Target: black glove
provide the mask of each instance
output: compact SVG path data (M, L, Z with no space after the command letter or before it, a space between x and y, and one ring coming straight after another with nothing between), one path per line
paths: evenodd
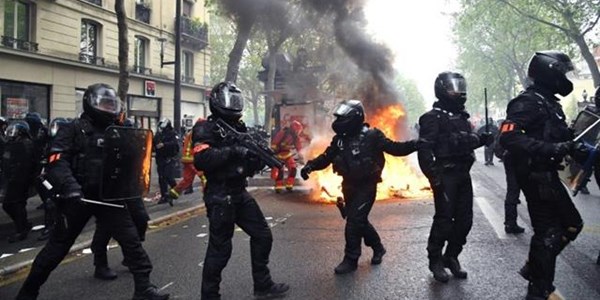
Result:
M568 154L572 153L573 149L574 149L575 143L571 141L569 141L565 142L556 143L555 142L553 151L552 156L558 159L561 159Z
M301 169L300 174L303 180L308 180L309 176L309 175L312 171L312 167L308 164Z
M479 138L482 145L489 146L493 144L495 137L494 139L494 134L490 132L484 132L480 134Z

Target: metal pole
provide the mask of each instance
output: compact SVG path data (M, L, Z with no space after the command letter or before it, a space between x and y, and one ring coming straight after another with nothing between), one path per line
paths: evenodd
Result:
M180 134L181 120L181 17L182 11L181 2L182 0L176 0L176 20L175 29L176 33L175 50L175 62L174 95L174 127L177 134Z
M485 110L485 131L486 133L489 132L489 126L488 109L488 101L487 92L487 88L484 88L484 92Z

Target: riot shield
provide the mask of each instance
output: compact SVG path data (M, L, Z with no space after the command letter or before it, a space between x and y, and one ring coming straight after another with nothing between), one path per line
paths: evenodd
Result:
M588 156L577 159L569 156L565 157L563 163L564 169L558 172L561 179L573 194L575 196L587 183L593 171L593 167L598 154L598 149L594 149L600 140L600 116L591 110L585 109L579 113L572 125L575 137L574 141L583 143L588 151Z
M101 191L101 199L104 201L114 201L134 199L145 196L148 192L150 184L152 140L152 131L145 129L140 129L129 127L110 126L106 130L104 136L104 146Z

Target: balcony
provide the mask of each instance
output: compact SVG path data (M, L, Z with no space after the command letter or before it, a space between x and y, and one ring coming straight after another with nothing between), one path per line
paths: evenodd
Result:
M3 46L15 49L32 52L37 52L38 50L38 44L34 42L30 41L17 39L9 36L2 36L1 39L1 43Z
M181 17L181 22L182 44L191 48L197 51L204 49L208 44L208 26L204 23L197 20L192 19L185 17Z
M102 6L102 0L84 0L82 1L87 2L98 6Z
M182 75L182 82L186 83L190 83L191 84L195 83L195 79L194 77Z
M148 75L152 75L152 70L151 68L147 68L142 66L133 66L132 71L132 72L140 74Z
M136 2L135 15L136 20L149 24L150 23L151 9L149 3L141 2Z
M102 57L97 56L90 54L80 53L79 56L79 61L83 62L84 63L102 66L105 66L105 59Z

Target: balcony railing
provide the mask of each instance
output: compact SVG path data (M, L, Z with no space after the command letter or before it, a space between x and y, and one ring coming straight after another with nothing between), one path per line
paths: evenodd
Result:
M132 72L140 74L150 75L152 74L152 70L151 68L147 68L142 66L133 66L132 71Z
M186 83L193 83L191 84L195 83L195 79L194 77L182 75L182 81Z
M30 41L17 39L9 36L2 36L1 40L1 44L6 47L27 51L33 52L37 52L38 50L38 43L37 43Z
M86 2L100 6L102 6L102 0L84 0L82 1Z
M135 12L136 12L135 16L136 20L149 24L150 22L151 10L148 3L136 2L136 7Z
M103 66L105 65L105 59L102 57L97 56L83 53L80 53L79 56L79 61L89 64L91 64Z
M206 24L186 17L182 17L181 21L182 43L198 51L204 49L208 44L208 28Z

